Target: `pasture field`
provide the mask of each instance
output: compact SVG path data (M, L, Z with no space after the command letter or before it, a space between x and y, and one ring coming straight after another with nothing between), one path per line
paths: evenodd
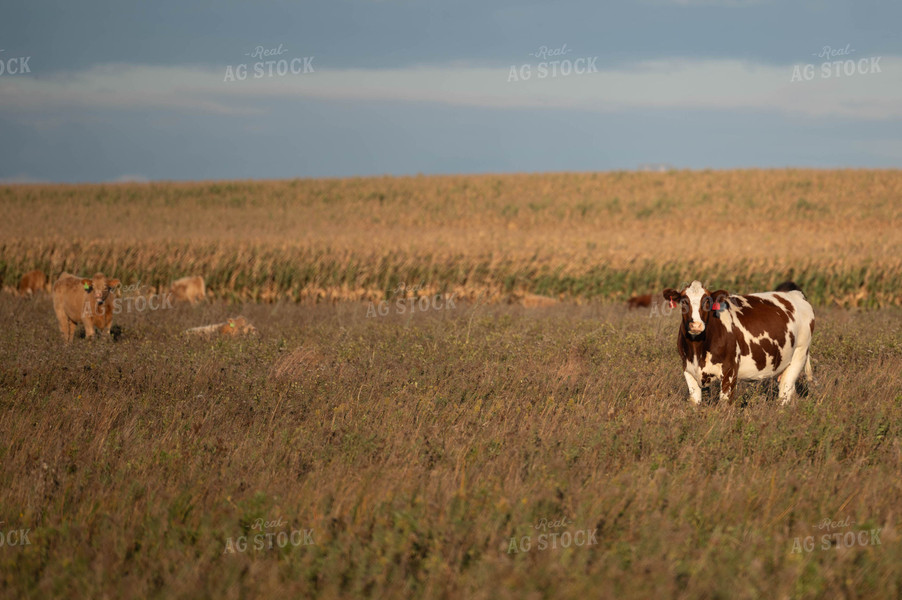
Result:
M206 303L116 314L122 337L62 345L49 295L0 297L0 532L28 531L0 547L0 597L144 598L347 597L526 598L890 598L902 596L902 554L898 523L902 494L902 175L893 171L747 171L380 178L340 180L0 187L0 272L7 287L32 268L120 277L124 286L163 286L180 275L204 274L212 297ZM735 401L690 406L675 347L678 316L649 309L627 311L623 299L695 278L739 293L769 289L790 275L807 291L818 317L811 354L816 381L788 407L780 407L773 384L743 384ZM409 293L456 293L454 305L437 310L369 317L368 303ZM260 335L234 339L187 339L181 331L240 314L256 326ZM561 299L545 309L507 302L527 291Z

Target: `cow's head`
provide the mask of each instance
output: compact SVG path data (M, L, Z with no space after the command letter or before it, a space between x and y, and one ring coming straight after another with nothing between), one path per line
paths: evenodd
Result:
M253 325L248 322L246 318L242 316L240 316L233 318L228 318L227 320L220 329L220 331L223 335L236 336L248 334L256 334L257 330Z
M730 294L724 290L718 290L712 293L698 281L694 281L680 292L669 287L663 291L663 297L670 302L671 307L680 306L683 325L687 334L691 336L698 336L704 333L710 317L717 314L725 308Z
M117 279L107 279L100 271L94 275L92 279L83 279L82 282L86 292L93 292L94 302L98 310L111 299L110 296L120 287L120 281Z

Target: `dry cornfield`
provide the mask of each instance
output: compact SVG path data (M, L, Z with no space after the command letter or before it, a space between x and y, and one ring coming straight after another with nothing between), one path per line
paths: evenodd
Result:
M6 597L146 597L731 598L898 597L902 591L902 548L897 521L902 491L902 202L902 177L895 171L789 171L504 175L278 181L0 187L0 275L6 288L32 268L90 274L100 270L145 295L165 289L178 276L202 274L214 298L204 303L116 314L121 338L62 345L48 295L0 295L0 595ZM772 382L741 385L736 402L690 406L674 345L678 315L625 308L628 294L659 291L694 277L737 292L762 291L792 277L814 303L818 322L812 348L816 383L786 408L779 407ZM259 336L201 339L180 333L239 314L257 327ZM447 309L398 312L395 299L437 293L459 299ZM375 315L367 308L387 298L393 310Z
M902 176L894 171L749 171L421 177L259 182L135 184L67 186L8 186L0 189L0 203L7 217L0 229L0 276L8 287L23 273L37 266L54 276L64 270L98 269L160 288L181 275L202 273L216 296L233 301L333 301L383 298L400 284L416 282L465 297L501 300L515 293L534 293L577 300L624 300L630 293L652 291L694 275L740 292L769 289L788 277L797 281L816 305L875 307L902 304Z

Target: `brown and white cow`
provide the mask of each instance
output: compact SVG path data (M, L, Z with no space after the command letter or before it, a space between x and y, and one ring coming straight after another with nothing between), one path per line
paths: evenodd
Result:
M114 309L115 293L120 284L119 279L108 279L99 271L91 280L63 272L53 286L52 295L54 308L64 340L68 343L72 342L78 322L84 324L86 338L93 338L95 327L106 334L110 334Z
M779 398L784 405L791 399L798 376L804 368L808 380L812 380L809 351L815 321L813 310L801 291L755 293L746 295L731 295L723 290L709 291L697 280L682 290L665 289L662 296L674 306L680 304L682 316L677 342L691 401L697 404L701 402L701 390L715 380L721 380L721 399L733 400L738 380L757 380L782 375L779 386Z

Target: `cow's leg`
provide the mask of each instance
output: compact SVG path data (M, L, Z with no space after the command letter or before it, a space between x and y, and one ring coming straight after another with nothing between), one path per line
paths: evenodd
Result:
M806 357L805 371L804 369L806 378L808 381L809 385L815 384L814 383L813 373L810 360L810 353Z
M55 307L55 312L58 320L59 328L65 342L69 343L72 339L72 334L70 331L70 321L63 310L61 308Z
M689 400L698 405L701 401L701 387L698 381L688 371L684 371L684 376L686 380L690 395Z
M91 318L85 318L83 322L85 329L85 339L89 339L93 338L94 334L94 326Z
M732 402L735 396L736 384L736 370L728 367L724 364L721 385L721 390L720 397L721 401L727 401Z
M101 325L97 326L98 334L100 338L105 339L111 338L111 334L112 318L109 321L101 320Z
M799 375L806 366L808 357L806 349L796 347L789 365L782 375L780 386L779 397L783 405L787 404L791 399L794 391L796 381Z
M63 327L63 333L64 339L66 343L71 343L74 338L77 326L76 322L69 320L67 317L65 324L61 327Z

